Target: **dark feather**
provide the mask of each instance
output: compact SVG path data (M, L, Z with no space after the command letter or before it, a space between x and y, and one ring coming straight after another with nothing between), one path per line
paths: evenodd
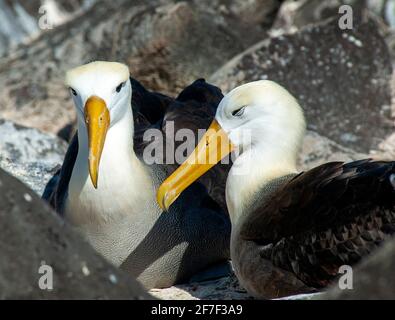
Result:
M252 211L247 222L242 226L241 237L245 240L254 242L261 247L261 256L272 261L274 265L293 272L309 286L320 287L325 286L338 275L339 267L343 265L353 265L395 233L395 192L390 178L395 172L395 162L374 162L367 159L346 164L340 163L328 163L301 174L286 182L280 187L258 208Z

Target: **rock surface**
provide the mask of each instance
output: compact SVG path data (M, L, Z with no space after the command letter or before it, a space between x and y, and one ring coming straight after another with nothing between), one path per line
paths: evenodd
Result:
M27 43L47 30L64 23L91 7L96 0L32 0L28 1L18 0L0 0L0 56L4 55L16 47L19 43Z
M390 84L392 67L387 46L380 34L377 26L371 19L356 25L352 31L339 30L337 18L325 23L304 28L300 32L273 38L259 43L233 59L211 77L210 81L227 91L245 82L263 79L273 80L285 86L298 100L304 109L310 129L324 135L338 143L366 154L394 131L394 122L391 116L391 95Z
M35 194L14 178L10 176L0 169L0 299L136 299L149 298L137 282L109 264L102 258L73 230L62 222L50 208L41 201ZM39 273L39 269L44 264L53 268L53 289L49 291L40 289L38 284L41 276L48 273Z
M194 283L176 286L164 289L153 289L148 292L157 298L167 300L253 300L254 298L249 295L239 284L235 275L219 279L214 281L210 281L199 283ZM317 294L304 294L282 298L276 300L308 300L317 298ZM318 294L319 297L322 294Z
M319 23L335 16L339 16L339 8L343 5L351 5L355 16L360 15L363 9L366 8L372 9L373 6L381 5L379 2L383 2L383 0L364 1L356 0L328 0L324 1L320 0L285 0L280 9L272 28L274 33L279 32L283 33L286 32L294 32L306 26Z
M302 149L299 156L298 165L298 170L308 170L313 168L324 163L334 161L341 161L348 162L368 158L368 155L361 153L356 152L349 148L344 147L331 140L312 131L308 131L303 142Z
M148 292L157 298L167 300L212 300L245 300L254 299L242 288L241 288L235 275L223 278L214 281L210 281L199 283L194 283L175 286L164 289L153 289Z
M54 135L43 133L35 129L25 127L0 119L0 167L21 180L38 194L41 195L46 184L62 163L67 147L66 143Z

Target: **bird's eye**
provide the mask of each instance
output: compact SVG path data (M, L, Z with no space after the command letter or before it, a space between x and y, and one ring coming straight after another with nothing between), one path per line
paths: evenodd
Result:
M232 116L239 117L243 115L245 108L245 106L243 106L243 107L233 111L232 114Z
M74 91L74 89L70 87L71 88L69 88L71 93L75 96L77 96L77 93L75 89Z
M119 93L125 84L125 82L124 82L120 84L116 87L116 92Z

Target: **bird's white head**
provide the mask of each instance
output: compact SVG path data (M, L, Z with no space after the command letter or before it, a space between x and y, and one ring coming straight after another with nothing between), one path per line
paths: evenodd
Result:
M231 170L230 175L238 162L245 162L251 170L247 180L237 176L237 181L246 180L251 184L254 182L259 183L270 176L262 176L268 172L272 177L296 171L297 156L303 141L306 126L303 111L294 97L284 88L272 81L263 80L245 84L236 88L227 94L219 104L215 118L206 134L190 157L163 183L158 192L158 203L166 209L172 204L182 191L228 154L236 149L237 157ZM207 159L215 160L210 163L203 163ZM220 137L221 144L217 144Z
M284 88L272 81L262 80L245 84L234 89L225 96L218 107L215 119L234 145L239 149L240 154L252 148L261 148L260 153L265 156L276 151L283 154L284 157L292 156L295 160L303 139L306 127L304 115L302 109L295 98Z
M132 88L129 79L129 70L127 66L120 63L112 62L96 61L73 69L67 72L65 84L69 87L72 98L76 107L78 120L80 128L86 127L88 139L89 155L89 171L93 185L97 188L98 171L100 160L108 130L119 122L130 109L131 103Z

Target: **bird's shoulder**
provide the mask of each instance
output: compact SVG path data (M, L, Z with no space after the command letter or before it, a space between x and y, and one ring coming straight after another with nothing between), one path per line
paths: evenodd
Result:
M367 215L373 211L388 209L393 210L395 205L395 194L394 187L391 183L391 177L395 172L395 162L382 162L367 160L362 160L349 163L335 162L324 164L313 169L302 173L281 185L262 203L252 212L242 228L242 235L247 239L255 239L263 243L270 243L278 241L283 238L310 231L317 233L333 227L341 226L354 221L356 217Z

